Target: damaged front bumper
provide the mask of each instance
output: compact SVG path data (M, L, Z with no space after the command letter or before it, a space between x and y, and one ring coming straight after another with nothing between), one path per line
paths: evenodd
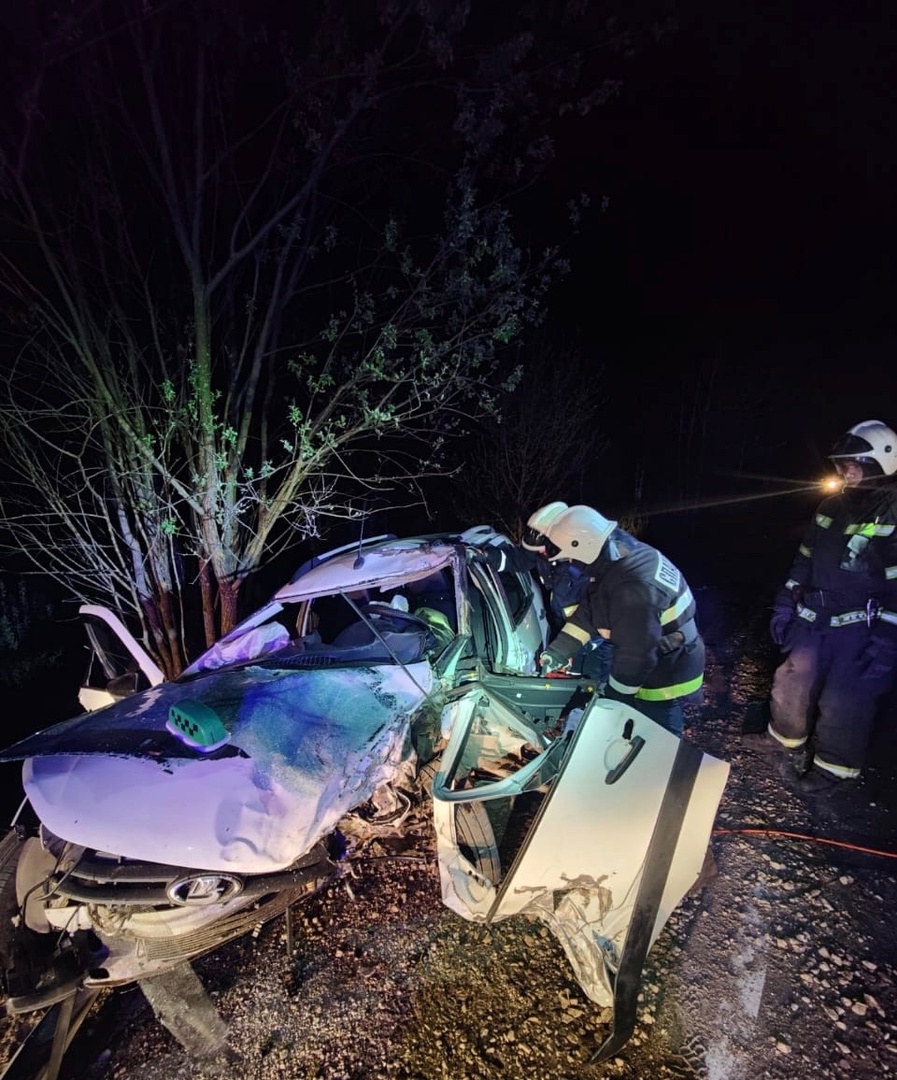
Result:
M4 861L2 905L12 927L2 946L8 1013L26 1012L49 1005L71 993L75 987L117 986L151 977L204 954L260 926L338 878L344 870L337 851L322 841L287 869L272 874L244 876L120 859L65 843L46 833L23 837L14 830L2 842L0 857Z

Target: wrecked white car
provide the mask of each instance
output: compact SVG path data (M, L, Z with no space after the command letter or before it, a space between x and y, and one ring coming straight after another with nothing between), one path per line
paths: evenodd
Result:
M482 527L464 534L406 539L381 538L310 561L264 606L169 683L118 621L102 609L86 608L96 662L80 699L89 712L29 737L0 753L2 761L22 760L27 804L0 848L7 869L1 941L8 1011L25 1012L66 1000L78 990L136 982L142 985L288 910L292 904L339 878L351 863L355 843L349 817L399 830L424 768L432 793L443 900L463 918L489 922L525 912L544 921L557 936L583 989L593 1001L614 1008L614 1029L601 1054L614 1053L632 1034L642 961L668 917L699 876L728 768L626 706L601 699L586 678L540 678L536 661L548 637L545 599L531 575L493 571L470 551L503 538Z

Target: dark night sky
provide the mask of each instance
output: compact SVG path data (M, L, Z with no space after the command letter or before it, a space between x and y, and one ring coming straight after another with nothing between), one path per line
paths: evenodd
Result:
M775 496L784 479L813 480L825 467L825 451L842 430L872 416L897 426L897 321L894 316L897 144L896 5L885 0L656 0L657 11L673 13L679 29L652 45L640 40L634 56L624 65L621 95L562 137L548 180L560 199L581 188L591 191L594 206L570 252L574 270L552 298L551 325L582 342L587 354L604 370L602 419L611 443L582 485L583 496L612 514L637 508L649 514L649 535L686 564L697 543L718 547L726 531L782 560L791 557L793 536L811 512L814 496ZM597 48L590 56L598 76L620 74L618 60ZM762 494L770 497L709 512L694 509L708 501ZM540 217L539 208L528 223L536 243ZM653 0L629 6L644 15ZM597 209L601 194L610 198L605 214Z
M767 5L730 0L726 3L678 6L679 32L635 57L620 99L595 117L594 139L577 141L575 158L565 168L605 176L613 210L608 228L617 296L634 316L816 317L833 309L847 317L887 307L896 270L891 241L897 213L894 139L897 98L893 59L897 9L885 3L782 0Z
M842 429L871 416L897 426L897 338L892 297L897 279L895 264L897 93L893 48L897 35L897 6L883 3L786 0L764 4L730 0L724 4L679 4L677 33L633 59L621 97L594 117L591 139L576 138L561 158L559 178L598 181L611 200L606 214L595 214L573 250L574 274L554 295L554 322L581 335L589 353L606 368L606 424L613 443L591 478L592 502L620 512L634 505L635 475L643 474L642 507L647 510L780 490L783 485L762 476L813 480L825 469L825 452ZM671 544L686 563L692 542L717 544L736 531L743 549L771 548L773 561L790 560L794 536L818 498L813 494L762 499L720 510L651 516L648 539Z

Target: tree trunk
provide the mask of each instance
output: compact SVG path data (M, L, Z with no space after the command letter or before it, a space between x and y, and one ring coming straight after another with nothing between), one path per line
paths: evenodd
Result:
M163 632L167 643L167 654L170 659L171 671L170 677L175 678L183 671L186 645L181 638L181 632L176 620L172 594L166 590L161 592L158 601Z
M216 631L215 604L213 581L210 571L210 563L208 559L202 559L199 576L201 589L203 622L206 647L211 647L219 636Z
M220 606L220 627L222 635L230 631L236 624L238 620L238 603L240 587L240 581L236 578L217 581Z
M175 678L180 672L181 666L176 657L172 653L168 636L164 628L157 603L154 598L141 595L140 602L142 617L160 665L167 679Z

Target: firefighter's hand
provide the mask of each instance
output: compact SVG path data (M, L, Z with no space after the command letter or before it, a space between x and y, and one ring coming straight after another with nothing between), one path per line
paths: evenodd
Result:
M793 608L776 608L773 613L770 623L770 635L773 641L780 649L787 650L790 646L790 641L795 619L795 612Z
M542 677L556 677L568 674L572 666L572 658L561 656L549 648L540 655L539 660L540 673Z
M504 569L506 561L506 556L501 547L487 545L479 548L470 548L469 550L472 561L487 565L499 573Z

